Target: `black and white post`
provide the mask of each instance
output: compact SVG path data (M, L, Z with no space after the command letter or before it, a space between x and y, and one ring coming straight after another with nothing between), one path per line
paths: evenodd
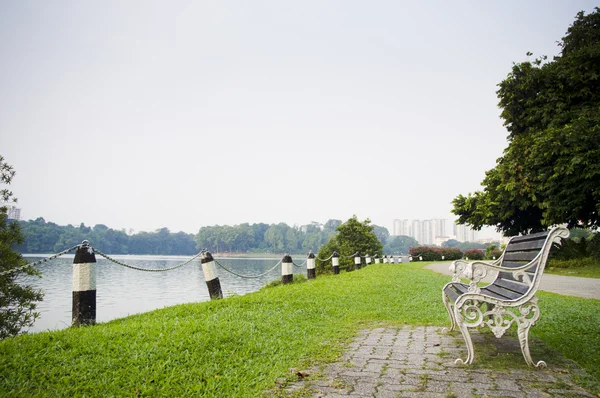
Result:
M375 264L380 264L380 259L378 255L375 255Z
M396 262L395 257L392 253L392 255L390 255L390 262L391 264L395 264Z
M288 254L287 254L283 257L282 262L282 283L284 284L288 284L293 282L293 264L292 257Z
M334 274L338 274L340 273L339 260L339 254L336 252L335 251L332 255L332 266L333 272Z
M357 269L361 269L361 259L360 254L358 251L355 255L354 260L355 268Z
M311 250L308 255L307 262L307 279L314 279L316 278L315 259L315 255L314 255Z
M92 325L96 323L96 260L94 252L86 239L77 249L74 259L73 266L72 299L72 326L88 325Z
M206 251L201 254L201 261L204 278L208 289L209 295L211 300L215 299L219 299L223 298L223 296L219 278L218 277L214 260L210 252Z
M367 266L372 263L370 262L372 261L370 255L368 254L366 254L365 261L366 264L364 265Z

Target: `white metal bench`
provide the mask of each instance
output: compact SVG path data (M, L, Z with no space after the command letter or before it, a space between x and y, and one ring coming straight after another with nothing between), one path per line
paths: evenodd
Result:
M466 360L457 359L456 363L471 364L474 357L474 348L469 332L469 328L488 326L499 339L513 323L517 323L519 341L525 361L531 366L547 366L543 360L534 364L529 351L528 336L530 327L535 324L540 315L536 294L547 262L552 243L569 236L569 231L563 227L556 227L549 231L511 238L501 257L492 263L476 261L468 263L457 259L449 268L454 274L452 282L445 285L442 291L443 300L451 319L451 331L457 326L464 338L468 352ZM498 275L492 283L481 288L477 284L491 271L497 271ZM471 280L468 285L460 282L462 276Z

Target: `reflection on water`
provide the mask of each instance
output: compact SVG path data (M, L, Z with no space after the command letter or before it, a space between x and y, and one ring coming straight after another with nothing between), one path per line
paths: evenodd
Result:
M209 295L203 275L199 258L189 264L177 269L165 272L146 272L129 269L97 256L97 322L103 322L134 314L183 303L209 301ZM43 278L29 277L27 283L37 288L42 288L45 293L44 300L38 304L39 317L30 332L61 329L71 326L72 296L72 271L73 255L67 255L38 266ZM281 266L259 278L247 279L235 276L217 266L217 271L224 296L241 295L258 290L268 282L281 278ZM280 259L260 259L216 258L219 262L236 273L244 275L256 275L264 273L275 266ZM169 268L186 261L190 257L166 256L112 256L116 259L129 265L144 268ZM294 273L306 273L306 264L301 267L294 267ZM41 257L26 256L29 262L37 261ZM305 261L294 261L299 264Z

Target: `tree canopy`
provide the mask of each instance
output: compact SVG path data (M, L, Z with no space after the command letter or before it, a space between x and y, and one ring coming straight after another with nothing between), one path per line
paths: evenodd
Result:
M509 236L543 230L552 225L566 223L570 227L598 228L600 220L600 7L590 14L578 13L574 22L560 42L561 52L550 62L544 57L514 65L507 78L499 84L498 96L501 116L508 131L508 146L494 168L486 172L482 185L484 189L466 196L460 195L453 199L453 213L458 216L458 222L480 230L483 225L492 225Z
M22 242L24 238L18 223L8 219L6 206L0 205L0 339L19 334L23 328L32 326L35 320L40 315L35 310L37 301L42 301L43 293L24 283L23 276L28 275L40 275L34 268L20 268L27 264L22 255L13 250L14 246ZM0 156L0 182L6 185L10 184L15 174L14 169L4 161L4 157ZM5 202L17 202L10 190L3 188L0 192L0 201Z
M383 247L382 243L374 232L374 227L368 218L362 222L358 221L357 217L354 216L342 224L337 226L337 234L331 237L319 250L317 257L317 268L323 270L331 261L323 262L318 259L329 258L334 251L338 253L340 257L340 266L347 266L351 268L355 265L352 255L357 252L362 256L369 254L372 256L377 255L381 256Z

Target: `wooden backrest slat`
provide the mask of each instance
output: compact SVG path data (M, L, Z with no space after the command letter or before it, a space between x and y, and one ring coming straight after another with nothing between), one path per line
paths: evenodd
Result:
M508 252L504 254L503 261L524 261L528 262L532 260L536 257L539 252L539 249L538 251L516 252Z
M550 231L542 231L544 232L540 232L522 236L518 236L511 238L511 242L515 243L532 240L540 239L545 240L545 239L548 235Z
M537 240L526 241L524 242L512 243L512 242L508 244L505 250L506 252L529 251L537 250L538 252L544 245L546 239L539 239Z

